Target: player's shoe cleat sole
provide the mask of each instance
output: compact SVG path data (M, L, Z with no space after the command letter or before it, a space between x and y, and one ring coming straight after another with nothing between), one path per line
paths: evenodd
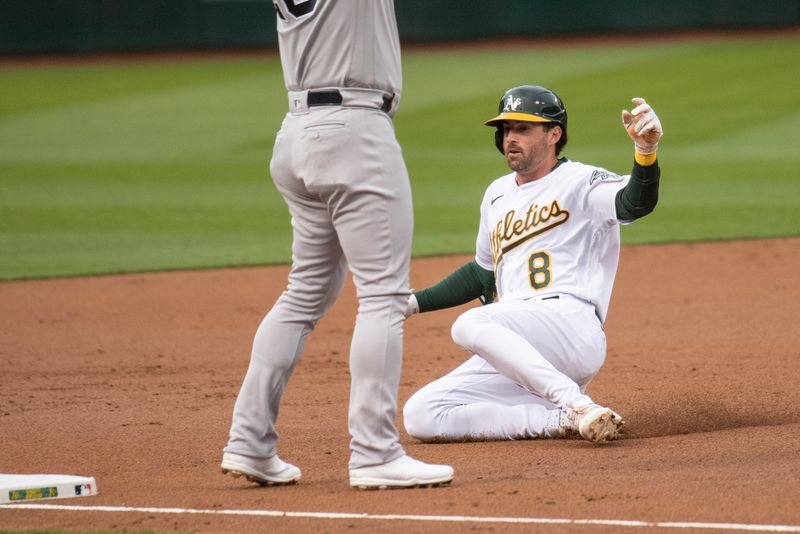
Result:
M589 411L581 417L579 425L580 436L589 441L597 443L601 443L618 439L620 435L620 430L625 423L621 416L609 408L598 406Z
M399 485L395 483L391 484L377 483L360 483L351 481L351 487L362 490L368 490L366 491L377 490L402 489L425 488L441 487L448 486L452 483L452 479L441 482L431 482L415 483Z
M292 485L296 483L299 477L288 480L278 480L268 479L246 473L232 469L228 469L222 468L221 472L225 475L230 475L234 478L238 478L243 477L250 482L258 484L262 486L273 486Z

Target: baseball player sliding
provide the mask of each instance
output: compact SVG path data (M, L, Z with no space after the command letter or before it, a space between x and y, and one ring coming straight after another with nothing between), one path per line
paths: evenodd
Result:
M619 176L607 170L558 157L567 142L567 111L559 96L542 86L523 86L510 89L501 98L498 115L485 123L496 128L495 141L512 172L491 182L483 197L475 258L439 283L410 296L406 315L459 305L479 297L488 304L464 312L452 326L453 341L474 355L452 372L417 391L404 406L405 427L410 435L422 440L516 439L578 436L595 443L617 439L624 421L618 413L596 403L586 393L586 387L602 366L606 352L606 338L603 328L619 258L621 224L630 223L652 212L657 202L660 171L656 153L663 131L658 117L644 99L633 98L634 109L622 112L622 123L636 146L631 176Z
M317 321L331 308L341 291L348 269L352 272L359 304L349 355L351 382L349 413L350 449L349 473L351 486L364 489L445 485L453 479L451 466L424 463L405 455L395 423L402 360L404 312L410 292L408 280L413 222L412 198L409 179L391 119L399 101L402 83L400 49L393 0L274 0L281 60L290 108L277 135L270 167L272 178L291 212L293 232L292 264L287 287L259 326L253 344L250 364L235 405L229 439L222 460L221 471L265 485L292 484L302 476L299 467L283 461L276 453L278 437L275 426L283 390Z

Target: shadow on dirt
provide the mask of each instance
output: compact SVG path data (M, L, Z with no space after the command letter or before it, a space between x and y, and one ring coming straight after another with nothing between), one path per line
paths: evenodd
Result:
M800 423L800 410L794 406L774 406L763 407L755 405L732 406L691 399L684 399L672 405L664 405L647 408L640 406L634 411L629 410L624 414L626 421L623 435L625 439L643 438L682 435L754 427L773 426Z

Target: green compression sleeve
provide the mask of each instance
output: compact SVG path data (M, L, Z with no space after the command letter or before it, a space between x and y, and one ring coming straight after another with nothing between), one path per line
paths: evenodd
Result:
M495 286L494 272L482 268L474 260L462 266L435 285L415 293L419 307L420 312L432 311L457 306L478 298L485 303L493 301L496 293Z
M618 192L615 201L617 219L623 221L632 221L651 213L657 204L660 175L660 168L657 160L649 165L642 165L634 161L631 177L627 185Z

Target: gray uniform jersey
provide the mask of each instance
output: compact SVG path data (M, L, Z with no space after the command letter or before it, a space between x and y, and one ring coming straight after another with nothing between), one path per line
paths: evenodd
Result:
M400 46L392 0L276 0L275 5L278 12L277 26L281 59L286 87L290 92L311 89L355 87L377 89L399 97L402 81Z

